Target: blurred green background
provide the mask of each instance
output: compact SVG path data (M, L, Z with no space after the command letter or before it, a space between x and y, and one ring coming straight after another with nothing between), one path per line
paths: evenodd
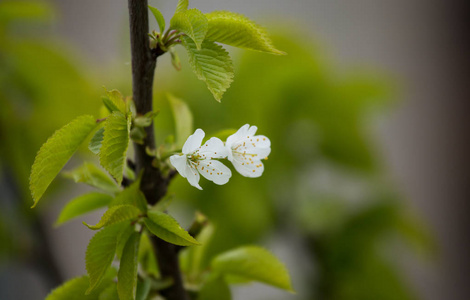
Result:
M408 178L406 174L399 180L389 172L390 163L381 147L395 143L378 135L382 120L401 105L407 83L386 68L362 67L345 67L328 48L316 39L310 28L277 18L269 28L276 45L289 55L281 57L230 49L235 62L235 80L220 104L215 102L203 84L191 72L183 52L179 50L183 67L181 73L172 69L167 56L159 58L155 89L155 107L161 111L155 123L158 143L163 143L167 136L174 133L173 118L164 93L169 92L186 101L193 113L195 128L202 128L208 135L227 128L238 128L247 123L258 126L258 133L268 136L272 143L272 151L261 179L247 179L235 173L227 185L217 186L203 180L201 193L179 176L172 184L169 193L175 196L170 212L183 224L188 226L196 209L202 212L215 224L216 232L205 258L206 263L213 255L238 245L254 243L267 247L284 260L292 275L296 296L260 285L234 287L234 299L439 299L451 288L442 277L436 277L444 291L432 298L432 287L415 278L439 262L442 240L432 232L444 232L424 220L434 216L409 199L413 194L396 183ZM0 2L0 299L41 299L59 282L84 272L84 250L90 233L78 221L58 229L51 228L59 208L86 188L74 185L62 178L56 180L40 206L32 211L28 185L30 167L41 144L57 129L79 114L98 114L103 87L120 89L126 96L131 94L128 36L125 1L113 8L114 2L83 3L80 10L71 1L45 2ZM240 9L233 3L218 8L281 15L281 7L266 12L261 1L252 7L243 0ZM304 12L298 15L306 19L311 8L308 2L300 1L284 14L290 17L296 9ZM155 1L169 18L175 1ZM88 41L103 42L101 47L77 46L84 36L91 36ZM116 11L121 25L111 29L106 20ZM107 31L81 31L73 27L103 26ZM67 168L89 157L84 150ZM200 3L204 12L213 10L211 0ZM349 28L337 28L338 32L351 32ZM352 39L339 33L338 39ZM109 44L109 36L114 36L114 44ZM463 295L464 287L459 287L458 295ZM30 289L20 288L25 281ZM334 18L327 23L336 26ZM379 59L371 56L370 63ZM449 266L447 272L457 271ZM413 148L412 142L404 146Z

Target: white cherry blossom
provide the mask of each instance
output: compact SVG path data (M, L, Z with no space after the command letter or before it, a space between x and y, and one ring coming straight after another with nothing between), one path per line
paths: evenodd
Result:
M170 161L182 177L186 178L191 185L201 190L203 190L199 184L200 174L207 179L219 185L226 184L231 176L231 170L220 162L213 159L220 159L228 157L228 151L224 144L220 139L213 137L201 146L205 134L202 129L197 129L193 135L189 136L182 149L182 153L170 156Z
M271 151L271 145L270 141L266 136L256 135L257 127L246 124L240 128L237 132L229 137L226 141L225 145L228 151L228 158L232 163L237 171L244 176L253 178L261 176L264 170L264 166L261 160L267 158Z

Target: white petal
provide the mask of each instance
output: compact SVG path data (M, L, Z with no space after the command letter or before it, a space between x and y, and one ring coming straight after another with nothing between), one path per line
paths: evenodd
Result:
M204 158L202 159L221 158L225 158L227 157L229 152L227 148L225 147L223 142L219 139L215 137L213 137L210 139L200 147L198 154Z
M231 170L222 163L218 161L214 160L205 160L200 162L199 166L198 164L198 169L202 176L209 180L214 182L215 184L222 185L228 182L231 176Z
M249 127L250 127L249 124L246 124L240 128L236 133L228 137L226 141L226 146L229 148L236 142L241 139L246 138Z
M256 127L258 126L251 126L247 131L247 136L254 136L258 128Z
M170 159L171 164L175 167L178 172L182 177L186 178L186 171L187 159L186 155L180 155L176 154L171 156Z
M233 161L232 162L236 170L242 175L246 177L254 178L259 177L261 176L264 170L264 166L262 162L259 160L253 160L255 159L249 160L248 158L240 156L235 156Z
M188 165L186 165L186 173L188 182L193 186L199 189L200 190L202 190L202 188L199 184L200 176L196 169L191 167Z
M195 151L200 146L205 135L204 131L201 129L197 129L193 135L189 136L184 145L181 151L185 154L189 154Z
M261 135L249 137L238 141L232 147L233 156L240 155L244 155L244 156L259 160L263 159L269 155L271 151L270 145L271 145L270 141L267 137ZM232 161L232 160L229 156L229 160Z

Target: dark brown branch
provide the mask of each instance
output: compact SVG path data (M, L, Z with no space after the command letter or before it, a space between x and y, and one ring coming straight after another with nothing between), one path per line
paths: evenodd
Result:
M131 46L132 66L133 97L136 107L137 114L144 115L153 110L153 89L154 73L156 66L156 58L163 53L160 48L150 49L148 33L149 32L148 21L148 5L147 0L128 0ZM143 175L141 183L141 189L145 196L149 204L155 204L166 194L168 185L170 180L170 176L165 176L159 169L152 167L152 162L153 158L147 154L146 148L155 149L155 138L153 125L145 128L147 135L142 146L134 143L135 153L135 168L138 175L143 169ZM178 260L176 246L163 241L154 236L153 241L156 250L157 258L162 278L172 278L175 283L167 289L162 291L162 295L169 300L189 300L188 296L183 286Z

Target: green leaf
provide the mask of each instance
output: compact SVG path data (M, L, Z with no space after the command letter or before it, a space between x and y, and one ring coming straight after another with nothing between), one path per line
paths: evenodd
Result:
M178 30L183 33L184 33L192 39L196 45L196 49L201 49L201 45L205 38L206 34L208 30L208 23L207 19L202 12L197 9L193 8L185 11L176 13L171 20L170 23L172 29Z
M127 112L127 105L122 95L119 91L114 89L114 90L109 91L105 90L106 96L107 97L102 97L103 104L104 104L111 114L112 113L116 111L119 111L124 114L128 113Z
M96 126L96 122L93 116L85 115L77 118L57 131L43 144L38 153L33 164L30 177L30 189L34 203L32 207L35 207L49 185L87 137Z
M197 239L202 245L198 247L190 247L183 249L180 256L181 258L181 266L190 281L197 283L202 279L203 274L206 267L203 262L208 250L209 245L212 238L214 234L214 227L210 222L202 230L197 237Z
M101 286L94 292L88 295L84 295L89 285L89 280L88 276L84 276L80 277L74 278L66 282L60 286L54 289L44 300L98 300L98 294L101 292L102 288Z
M176 136L176 146L180 148L183 146L186 140L193 132L193 117L191 112L189 108L185 102L180 99L175 97L171 94L167 93L167 97L170 104L175 122Z
M148 230L161 239L173 244L183 246L199 245L200 243L191 236L190 236L188 232L181 227L174 218L169 215L159 211L148 211L148 218L143 219Z
M117 300L119 299L117 291L117 287L115 283L113 283L110 285L101 292L99 296L98 300Z
M126 116L120 112L115 111L107 118L105 126L104 136L100 153L100 163L116 180L120 185L123 178L123 173L129 141L129 136L131 124L131 118Z
M95 133L90 141L89 145L88 147L91 152L97 155L99 154L104 136L104 127L100 127Z
M179 0L177 6L175 13L178 13L186 11L188 9L189 1L187 0Z
M293 292L288 272L284 265L274 256L268 251L260 247L252 246L246 246L222 253L213 259L211 264L214 271L224 274L234 275L261 282L281 288Z
M117 288L120 299L130 300L134 300L136 296L137 278L138 254L139 250L140 238L140 233L134 232L129 238L125 245L120 263L120 267L118 273L118 279Z
M199 294L197 300L232 300L231 292L227 283L222 276L217 276L216 278L210 279L205 283L201 289Z
M112 200L112 196L105 194L94 192L82 195L70 201L62 210L56 222L56 226L60 225L72 219L97 209L103 207L107 206Z
M285 55L286 53L276 49L268 35L264 29L243 15L227 11L215 11L205 15L208 21L209 28L205 39L245 49L259 51L279 55Z
M190 39L183 36L182 39L183 45L187 50L189 58L189 62L194 72L200 80L204 81L216 100L220 102L222 96L233 80L233 65L228 53L225 49L211 41L203 41L201 50L197 50L195 43Z
M137 283L137 289L136 296L136 300L146 300L150 292L151 288L151 282L152 282L150 278L146 278L145 280L139 280Z
M155 277L160 277L159 273L158 266L153 246L149 236L150 235L144 234L141 237L139 252L139 261L146 273Z
M165 30L165 20L163 14L156 8L149 5L150 6L148 6L150 10L154 16L157 22L161 33L163 33Z
M140 187L141 176L139 176L137 180L132 183L129 187L120 192L110 204L110 207L121 205L131 205L138 208L142 212L147 212L147 203L144 194L141 192Z
M116 250L118 236L123 227L121 224L113 226L109 226L98 232L93 236L88 245L86 253L86 267L89 278L89 286L86 292L88 294L98 287L106 274L114 258Z
M95 225L91 225L84 223L87 227L93 230L99 229L103 227L111 225L129 220L136 218L142 213L138 208L132 205L116 205L118 206L113 206L108 209L104 214L99 222Z
M117 186L116 182L109 177L102 169L91 163L85 162L83 165L69 172L64 173L64 176L71 178L76 182L82 182L89 185L108 192L114 193L120 191L119 185Z
M180 71L182 67L181 64L181 62L178 54L175 49L175 47L171 47L170 46L169 51L171 55L171 62L174 68L178 71Z

